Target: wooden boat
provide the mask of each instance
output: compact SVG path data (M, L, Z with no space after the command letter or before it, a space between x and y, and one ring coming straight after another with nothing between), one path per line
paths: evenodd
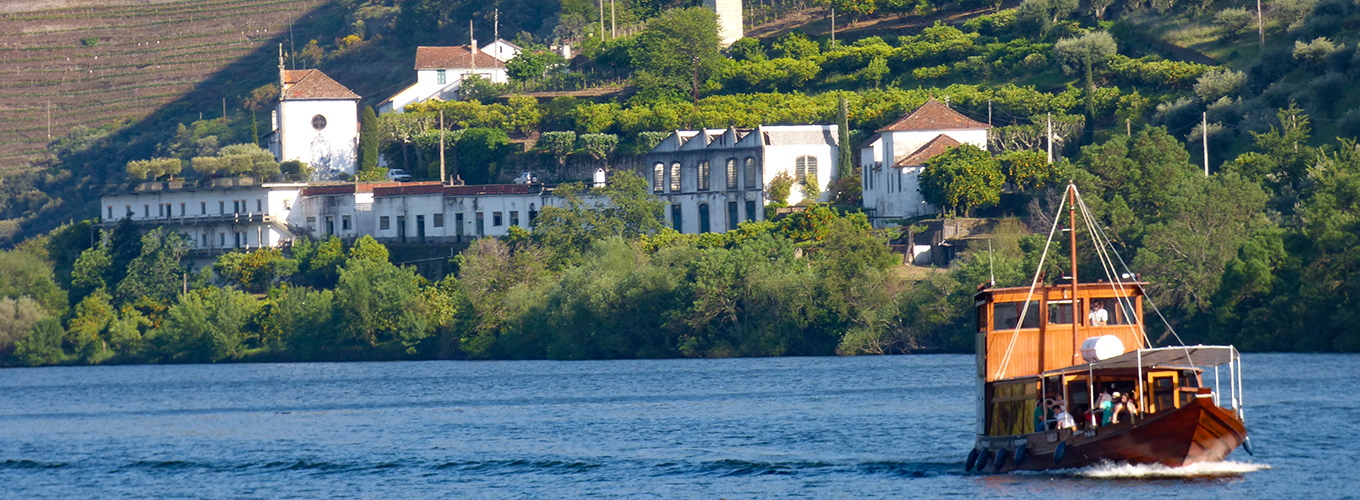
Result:
M1142 323L1145 283L1129 272L1088 283L1078 283L1075 252L1071 252L1071 275L1046 286L1037 272L1029 287L992 288L984 283L974 297L977 320L977 409L976 442L964 466L982 473L1081 467L1102 462L1180 466L1194 463L1221 461L1240 445L1250 451L1240 398L1240 354L1231 346L1184 346L1152 348ZM1113 255L1103 249L1102 232L1086 212L1075 187L1070 185L1063 204L1068 207L1069 248L1076 248L1077 207L1082 207L1086 231L1092 238L1106 270L1116 269ZM1116 404L1101 409L1103 397L1113 398L1118 392L1134 410L1104 421ZM1073 418L1066 422L1045 407L1047 401L1057 401ZM1062 219L1058 216L1049 235L1050 245ZM1105 315L1090 313L1099 304ZM1228 398L1219 390L1226 382Z

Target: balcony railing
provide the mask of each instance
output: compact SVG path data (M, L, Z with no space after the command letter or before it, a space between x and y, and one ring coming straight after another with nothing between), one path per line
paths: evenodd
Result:
M131 219L132 223L138 225L153 225L157 226L170 225L191 225L225 223L235 224L256 223L272 224L277 219L274 215L264 212L242 212L240 213L218 214L139 218ZM102 227L113 227L122 219L114 219L101 222Z

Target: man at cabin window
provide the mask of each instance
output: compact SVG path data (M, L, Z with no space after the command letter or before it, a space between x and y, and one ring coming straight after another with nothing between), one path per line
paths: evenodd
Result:
M1108 321L1108 314L1099 301L1093 302L1091 310L1088 316L1089 324L1091 326L1105 326Z

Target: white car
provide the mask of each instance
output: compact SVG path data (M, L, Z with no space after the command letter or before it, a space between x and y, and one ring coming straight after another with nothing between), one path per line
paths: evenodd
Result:
M389 169L386 174L388 181L406 182L411 180L411 176L402 169Z
M532 172L523 172L520 176L514 179L514 184L530 184L538 182L538 177Z

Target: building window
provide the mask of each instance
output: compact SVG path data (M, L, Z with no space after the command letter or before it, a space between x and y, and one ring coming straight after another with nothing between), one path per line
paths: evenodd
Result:
M672 218L672 224L674 229L678 232L683 232L682 215L682 210L681 205L675 204L671 206Z
M333 235L335 232L334 216L326 216L325 223L326 235Z
M795 173L796 181L800 183L805 183L808 177L817 178L817 158L813 156L803 156L796 159L795 166Z
M706 233L711 232L710 219L710 215L709 204L699 204L699 222L700 226L699 231L701 233Z
M164 217L164 204L158 204L158 218L160 217Z
M315 232L316 228L316 217L306 217L306 230L309 232Z
M311 123L315 130L320 131L324 129L327 125L327 121L325 117L319 114L317 114L312 118Z
M657 163L654 165L653 180L653 188L654 192L662 192L664 189L664 184L665 168L663 163Z
M707 161L703 161L698 164L698 190L703 191L709 190L711 186L711 178L710 163Z
M528 217L528 221L531 225L536 218L538 214L535 204L531 203L529 208Z
M670 181L670 192L680 192L681 188L681 165L678 161L671 164Z
M432 215L432 221L433 227L444 227L444 213L437 213Z
M223 201L219 201L219 214L225 214L225 202Z
M751 221L755 221L757 212L756 211L756 202L753 200L746 200L746 220Z
M130 205L125 205L126 211L126 218L130 218L134 216L134 214L133 210Z
M464 222L464 214L458 212L455 216L455 234L461 239L465 231Z
M752 157L745 158L745 187L748 189L764 187L757 180L758 176L756 159Z
M493 227L499 227L503 225L503 212L499 211L495 211L493 214Z
M476 236L481 237L485 235L484 216L484 212L477 212L475 215L475 224Z
M205 232L206 233L201 233L201 238L202 244L204 248L207 248L209 243L208 242L209 235Z
M200 202L201 215L206 215L206 202Z
M381 216L379 219L379 230L390 230L390 216Z
M187 215L186 210L186 203L181 203L181 217L185 217Z
M113 207L108 205L107 210L107 214L108 212L107 218L111 220L113 219Z
M342 218L342 229L347 231L352 229L351 220L351 216L345 214Z
M509 211L510 223L511 226L520 226L519 212L517 211Z
M283 208L286 210L291 210L291 199L284 199L283 202Z
M727 203L728 217L728 230L733 230L737 229L740 219L738 211L738 203L735 201L731 201Z
M257 199L256 210L258 212L263 212L262 203L262 199Z
M441 69L436 71L436 84L446 84L446 70Z
M726 185L727 189L732 190L738 189L737 180L737 163L735 158L729 158L726 163Z
M219 247L225 247L225 232L220 232L219 235Z
M144 218L149 218L149 204L144 204Z

